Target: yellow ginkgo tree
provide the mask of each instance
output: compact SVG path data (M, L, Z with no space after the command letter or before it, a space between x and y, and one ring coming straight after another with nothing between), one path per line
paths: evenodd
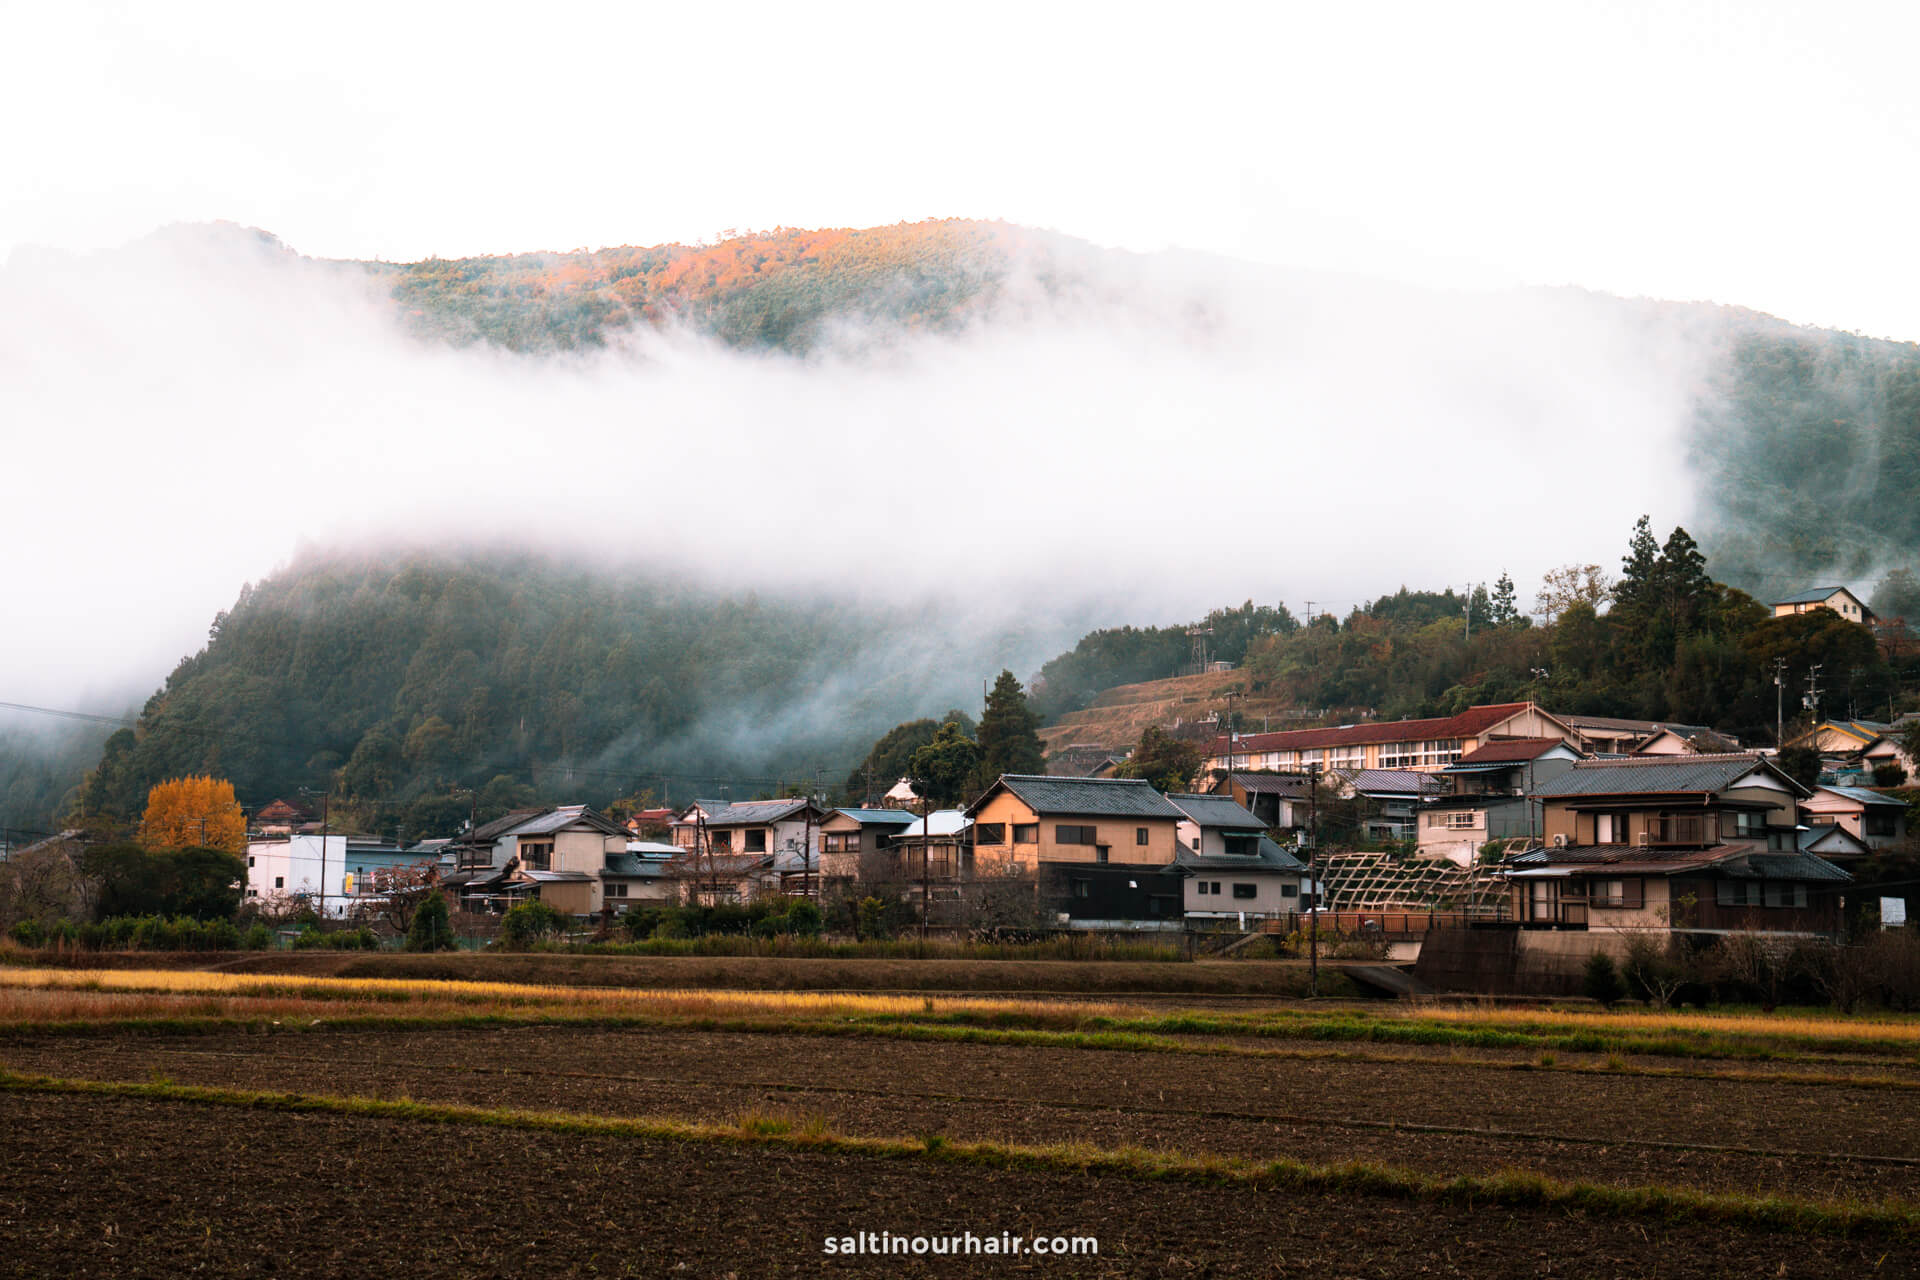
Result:
M197 847L218 849L238 855L246 850L246 821L230 781L203 775L165 780L151 787L140 831L142 843L152 850Z

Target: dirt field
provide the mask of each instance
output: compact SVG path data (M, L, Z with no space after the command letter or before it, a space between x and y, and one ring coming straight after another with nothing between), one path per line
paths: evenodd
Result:
M1878 1240L1787 1237L1710 1225L1628 1224L1561 1212L1495 1210L1335 1196L1292 1196L1105 1177L945 1167L844 1156L418 1125L364 1117L227 1114L216 1106L0 1095L0 1119L12 1146L0 1183L0 1217L8 1235L0 1276L666 1276L909 1275L1479 1277L1508 1275L1721 1277L1736 1269L1768 1276L1915 1275L1915 1263ZM1100 1257L970 1259L826 1257L826 1237L882 1231L903 1235L951 1233L1094 1236Z
M804 1014L819 997L753 997L796 1014L750 1031L674 1025L353 1025L232 1021L189 1033L104 1021L57 1031L19 1019L0 1035L0 1128L9 1138L0 1191L0 1276L259 1275L974 1275L1653 1276L1920 1275L1920 1036L1895 1026L1843 1053L1775 1058L1564 1055L1601 1071L1545 1070L1524 1051L1194 1035L1163 1037L1157 1051L1084 1042L900 1040ZM1521 1197L1469 1204L1369 1183L1367 1191L1287 1193L1227 1179L934 1158L937 1142L1108 1152L1141 1147L1188 1161L1362 1163L1440 1181L1517 1170L1599 1189L1661 1187L1682 1195L1781 1196L1800 1204L1890 1205L1915 1225L1839 1228L1682 1222L1660 1208L1553 1210ZM856 1232L951 1233L1096 1236L1099 1257L828 1257L823 1240ZM680 1138L590 1131L593 1118L689 1121L707 1128ZM352 1114L352 1097L484 1109L492 1115ZM828 1135L829 1148L752 1144L755 1119ZM299 1113L236 1093L180 1099L190 1087L300 1095ZM79 1095L58 1081L128 1082L152 1096ZM580 1133L554 1132L532 1113L563 1113ZM896 1140L887 1151L847 1149L861 1138Z

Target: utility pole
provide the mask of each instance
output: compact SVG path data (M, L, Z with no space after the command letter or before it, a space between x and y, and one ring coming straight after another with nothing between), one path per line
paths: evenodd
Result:
M1809 669L1807 680L1807 692L1804 705L1811 711L1814 722L1818 724L1820 717L1820 707L1821 691L1819 681L1819 676L1824 664L1812 664Z
M1309 874L1311 901L1310 928L1310 971L1309 996L1317 998L1318 992L1318 916L1321 904L1320 886L1317 870L1317 799L1319 767L1318 761L1309 763L1309 819L1308 828Z
M812 831L813 799L808 797L803 812L804 817L803 842L803 897L812 899Z
M1774 667L1774 682L1776 686L1776 753L1784 746L1784 687L1786 679L1787 664L1785 657L1776 657Z
M930 816L932 809L930 797L922 797L922 812L923 842L921 847L922 863L923 912L921 936L924 942L929 935L930 911L930 863L931 837Z

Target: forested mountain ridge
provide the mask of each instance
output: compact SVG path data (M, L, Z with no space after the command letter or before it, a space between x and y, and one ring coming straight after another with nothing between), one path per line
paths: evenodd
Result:
M675 801L718 791L742 798L821 771L829 784L885 727L977 686L981 670L1023 637L944 638L928 617L910 610L861 609L835 599L788 600L722 593L655 575L571 566L534 555L419 553L312 556L248 589L214 621L206 648L181 662L130 729L113 734L80 797L88 812L135 817L154 781L194 772L232 779L244 803L259 804L306 786L328 788L370 825L418 833L468 809L467 792L493 787L490 803L547 797L605 800L643 792Z

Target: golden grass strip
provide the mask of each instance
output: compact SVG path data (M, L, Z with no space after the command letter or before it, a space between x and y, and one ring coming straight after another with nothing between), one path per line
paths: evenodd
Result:
M177 1102L277 1112L346 1114L431 1124L459 1124L573 1134L816 1151L839 1155L1131 1178L1328 1194L1351 1194L1472 1206L1574 1210L1609 1218L1707 1222L1754 1230L1810 1235L1878 1234L1901 1238L1920 1238L1920 1205L1897 1200L1837 1201L1724 1193L1661 1185L1622 1187L1564 1181L1518 1170L1448 1178L1379 1163L1314 1164L1287 1160L1260 1162L1133 1148L1102 1148L1081 1144L1035 1146L938 1138L855 1137L835 1134L817 1117L794 1121L752 1112L733 1126L644 1117L608 1117L569 1112L496 1109L350 1096L270 1092L178 1085L167 1082L118 1082L26 1075L0 1069L0 1091Z

